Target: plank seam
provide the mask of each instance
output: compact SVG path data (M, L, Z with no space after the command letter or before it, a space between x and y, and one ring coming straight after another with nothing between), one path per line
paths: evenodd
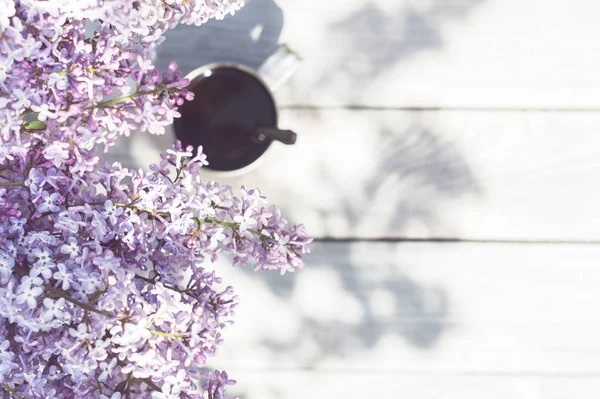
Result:
M500 113L504 112L525 113L591 113L600 112L600 108L570 107L529 107L525 108L515 107L436 107L426 106L422 107L416 106L397 106L399 107L383 106L349 105L335 105L331 106L309 105L281 105L277 107L281 110L332 111L354 110L355 111L399 111L422 112L496 112Z
M449 238L436 237L426 238L387 237L327 237L322 237L314 238L314 242L325 243L443 243L453 244L457 243L480 244L517 244L528 245L532 244L547 245L600 245L600 240L563 240L541 239L521 240L523 239L471 239Z
M304 372L317 374L360 374L362 375L370 373L380 375L384 374L393 375L397 375L401 374L413 376L459 377L497 377L512 378L516 377L529 378L568 378L577 379L600 378L600 372L583 372L579 373L559 372L540 372L530 371L524 372L514 371L516 372L492 371L481 372L475 371L443 371L409 370L369 369L360 370L338 369L317 369L308 367L286 368L233 368L229 367L227 372L234 373L279 373Z

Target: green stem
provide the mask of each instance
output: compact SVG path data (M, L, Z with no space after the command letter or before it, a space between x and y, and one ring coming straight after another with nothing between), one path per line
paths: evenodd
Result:
M166 86L160 86L154 90L137 92L120 98L115 99L102 103L91 106L86 109L90 110L95 109L100 109L107 108L113 105L124 102L129 101L134 99L145 95L156 94L166 89Z
M25 183L21 181L22 182L0 182L0 186L25 186Z
M172 333L160 332L162 331L154 330L149 328L145 328L150 332L153 333L153 334L169 338L180 339L188 338L186 336Z
M147 384L150 388L156 391L161 392L162 392L162 389L156 385L148 378L141 378L140 380Z
M236 229L240 227L237 223L231 222L218 221L218 220L208 218L204 219L199 218L196 220L200 223L206 223L224 226L224 227L228 227Z
M136 206L132 202L131 204L119 203L113 203L114 206L119 206L144 212L146 212L154 216L159 215L168 217L169 213ZM208 223L222 226L231 228L235 230L239 230L240 224L233 222L229 222L221 221L210 218L194 218L199 223ZM261 238L261 239L275 241L275 239L264 234L257 230L253 229L246 229L251 233ZM88 205L103 205L103 202L92 202ZM293 248L288 244L285 246L291 249Z
M11 395L19 399L25 399L24 397L19 394L18 394L16 390L11 388L6 384L2 383L4 384L0 384L1 387L7 392Z
M239 224L232 222L228 222L220 221L213 219L209 218L203 219L198 218L197 221L200 223L207 223L229 227L235 229L239 229ZM257 230L253 229L247 229L247 231L251 232L251 233L264 239L268 239L273 240L273 238L263 234Z
M135 277L147 282L151 284L155 284L155 280L142 276L136 274Z
M65 292L61 290L50 287L46 287L47 292L52 296L63 298L67 301L74 304L87 311L91 312L110 318L115 317L110 314L99 310L95 308L89 304L78 301L72 298ZM147 330L153 334L165 337L177 339L183 339L187 336L177 334L164 332L152 329L146 327Z
M177 182L181 174L184 169L183 165L182 167L180 167L177 171L175 178L173 182Z
M132 209L136 209L136 210L149 213L153 215L167 215L170 213L166 212L162 212L142 207L132 205L134 204L114 203L115 206L119 206L126 207Z
M102 70L98 68L90 68L82 70L82 72L94 72ZM54 73L61 75L66 75L70 72L68 71L59 71Z
M110 318L114 318L111 314L101 311L89 305L89 304L78 301L70 297L67 293L60 290L55 289L51 287L47 287L47 291L52 295L62 298L69 302L74 304L85 310L104 316Z
M166 284L163 284L164 287L171 290L179 293L182 294L191 295L186 291L188 290L181 290L174 286ZM140 279L150 284L154 284L157 282L153 279L152 279L142 276L136 274L135 277Z

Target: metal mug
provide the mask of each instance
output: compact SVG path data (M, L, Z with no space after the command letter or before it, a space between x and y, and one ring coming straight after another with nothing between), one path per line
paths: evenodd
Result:
M278 127L278 115L273 92L292 75L301 58L286 45L282 45L256 71L248 67L235 63L214 63L197 68L186 76L190 81L188 89L195 92L195 99L180 107L181 118L176 119L173 126L174 133L184 146L191 145L195 148L201 144L209 162L207 168L220 174L237 175L244 173L256 167L271 147L273 140L288 144L295 144L297 134L290 130L283 130Z

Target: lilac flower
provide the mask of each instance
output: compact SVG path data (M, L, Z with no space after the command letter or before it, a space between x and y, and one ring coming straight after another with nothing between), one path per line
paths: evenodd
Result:
M64 75L61 75L57 73L50 73L48 79L48 86L51 87L56 87L56 89L60 90L64 90L68 88L68 77Z
M114 370L117 363L117 358L113 358L109 361L101 362L99 365L101 371L99 376L98 377L98 381L103 382L113 375Z
M8 230L9 234L15 234L19 236L23 235L24 233L24 227L27 223L27 219L25 218L10 217L10 220L11 226Z
M0 9L4 10L0 16L0 28L4 30L10 26L10 20L9 18L14 16L16 11L15 9L15 5L13 0L0 0Z
M224 241L226 239L226 235L224 234L223 233L223 228L218 228L217 230L213 232L210 239L210 243L209 250L213 250L217 248L218 244L220 241Z
M163 393L169 393L178 397L181 392L189 389L190 385L187 374L183 369L178 370L176 375L170 375L165 378L162 388Z
M60 196L60 194L55 192L50 194L48 191L42 191L42 197L43 201L38 205L38 210L40 213L49 212L58 212L60 208L55 204Z
M24 303L31 309L35 308L37 304L37 297L43 294L43 290L40 286L42 281L38 278L29 279L27 276L22 279L19 291L20 293L16 296L16 304L22 304Z
M64 244L60 247L60 251L62 254L69 255L70 259L76 257L79 253L79 245L77 239L74 237L70 237L67 239L67 243Z
M92 340L95 337L88 330L88 328L86 324L79 324L76 329L72 328L69 329L69 335L80 342L84 342Z
M111 200L107 200L106 202L105 200L104 206L105 210L101 212L100 216L101 215L103 219L108 219L108 220L112 225L116 224L117 220L118 217L123 213L123 209L119 207L114 206L113 202Z
M233 220L239 224L239 228L240 232L244 233L249 229L251 229L257 226L257 222L253 217L253 210L249 208L242 214L236 215Z
M206 197L201 201L197 201L197 217L204 219L208 217L213 217L216 215L216 211L214 207L213 206L213 202L210 198Z
M207 393L209 398L217 399L221 399L225 398L224 393L225 389L227 385L232 385L236 384L236 381L229 379L227 374L225 371L221 372L217 370L205 373L207 380L203 387Z
M52 277L53 274L54 264L43 264L37 263L32 266L30 270L29 275L32 277L36 277L40 276L45 280L43 281L48 281L48 279Z
M276 207L264 208L267 199L258 191L243 188L238 197L231 187L200 180L198 171L207 163L201 147L192 159L192 147L184 148L177 142L149 172L130 171L117 164L100 166L96 147L101 144L106 152L120 136L140 128L159 135L179 114L177 107L194 97L173 63L163 75L153 67L150 49L161 41L166 30L180 23L201 23L211 18L220 18L240 8L236 0L207 0L136 2L123 0L53 1L0 0L2 39L0 45L0 227L0 377L1 391L15 397L40 398L98 397L103 398L224 398L226 386L233 383L224 371L205 373L203 383L198 379L197 366L204 366L222 342L221 331L232 322L238 299L231 287L224 287L215 271L203 268L205 259L216 260L221 253L232 253L235 265L253 265L255 269L289 272L304 266L300 254L308 252L311 240L301 226L289 226ZM24 124L34 113L43 124Z
M53 278L57 280L60 284L60 287L64 290L69 290L70 286L73 281L73 277L71 273L67 269L64 263L57 263L57 271L53 274Z
M20 110L24 108L29 108L31 105L31 96L27 92L22 90L16 87L11 93L11 99L13 99L11 106L14 110Z
M162 107L157 110L157 112L162 118L163 123L172 124L175 118L177 118L181 117L181 114L175 109Z
M169 149L165 152L173 157L175 159L170 162L174 162L173 163L177 169L180 169L182 165L181 160L184 158L188 158L192 156L192 152L188 152L176 151Z
M55 228L60 231L68 232L69 233L74 234L78 233L79 229L85 227L86 223L82 221L78 213L73 213L67 211L59 213L55 223Z
M102 271L108 271L108 272L116 270L120 265L120 259L115 257L113 253L109 251L102 256L98 256L93 260L93 264L98 267Z
M65 317L65 312L63 311L65 304L64 298L60 298L56 301L48 298L43 299L43 304L46 309L41 315L40 318L43 322L48 322L54 320L52 319L63 320Z
M52 119L56 119L58 116L58 114L50 110L50 108L48 104L42 104L39 106L35 105L31 105L31 108L33 111L38 113L37 117L39 121L45 121L49 118ZM54 109L54 107L51 108Z
M10 372L15 369L17 369L20 367L14 362L15 356L12 352L10 346L11 342L4 337L5 336L0 335L0 383L5 382Z
M54 142L45 147L44 154L45 158L51 161L55 167L60 167L69 159L68 143Z
M38 266L45 267L54 265L54 262L51 251L47 248L34 248L32 254L28 257L31 263L33 260L33 264Z
M14 269L15 262L14 258L5 252L0 250L0 284L4 285L7 284L13 272L13 267Z

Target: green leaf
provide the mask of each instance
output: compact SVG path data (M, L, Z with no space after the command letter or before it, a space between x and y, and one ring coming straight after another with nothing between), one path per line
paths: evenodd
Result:
M24 127L27 130L42 130L47 128L45 127L47 127L45 123L40 121L34 121L30 122L27 122Z

